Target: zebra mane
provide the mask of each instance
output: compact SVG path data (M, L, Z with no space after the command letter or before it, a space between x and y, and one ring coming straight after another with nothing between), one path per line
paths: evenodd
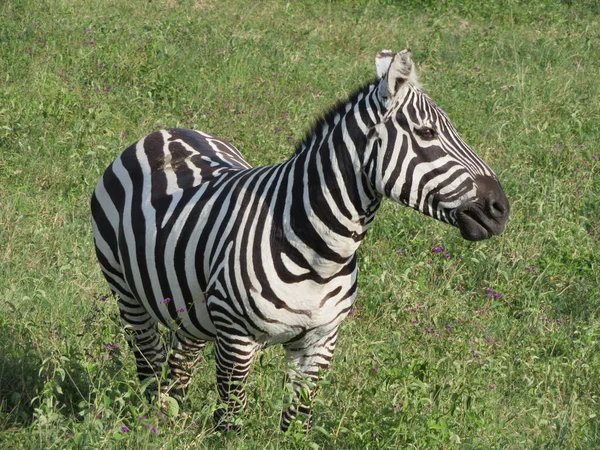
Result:
M315 132L321 128L326 124L332 123L337 113L341 115L345 112L345 108L348 103L355 103L361 93L365 93L372 85L379 83L379 78L375 78L353 90L349 96L344 99L340 99L313 122L312 126L306 131L304 137L297 144L293 156L298 155L303 149L309 145L315 134Z
M420 90L422 90L422 86L415 68L413 67L407 80L408 83L414 87Z

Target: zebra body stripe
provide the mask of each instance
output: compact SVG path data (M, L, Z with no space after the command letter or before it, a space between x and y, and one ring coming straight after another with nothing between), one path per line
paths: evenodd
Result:
M126 284L155 320L170 328L179 327L195 339L213 339L216 333L209 311L211 305L218 305L251 328L263 345L285 342L305 329L317 329L321 326L336 327L341 311L351 306L353 295L342 301L342 295L351 289L357 279L353 255L357 244L351 237L331 249L324 241L317 251L307 242L310 236L298 239L298 228L290 223L291 208L300 200L293 195L301 188L302 207L306 210L312 208L308 166L310 159L293 161L289 168L284 165L251 169L235 150L227 160L232 145L205 133L183 130L164 130L152 134L124 152L99 183L95 196L102 206L113 202L101 185L118 182L126 193L122 210L112 214L111 226L115 235L121 235L118 265L98 232L99 249L113 269L118 270L127 264ZM317 237L331 232L317 215L308 213L305 218ZM233 300L229 295L238 279L248 281L248 289ZM292 245L292 257L276 246L283 239ZM284 270L290 283L279 283L278 272ZM324 311L320 302L329 296L327 303L337 307ZM221 149L210 158L204 153L208 147ZM346 272L334 278L334 288L324 282L341 271ZM317 169L315 185L322 188L323 174L319 175ZM133 192L140 193L135 202L143 207L135 209ZM184 147L186 155L176 162L176 157ZM117 224L114 215L123 216L122 223ZM283 263L280 269L274 268L274 260ZM317 281L305 275L317 272ZM301 184L294 175L304 173ZM163 161L149 162L150 155ZM157 155L155 146L160 146L163 154ZM327 198L327 208L336 206ZM355 225L353 233L364 231ZM342 200L347 211L350 201ZM324 197L326 188L317 194ZM275 321L265 318L278 317Z

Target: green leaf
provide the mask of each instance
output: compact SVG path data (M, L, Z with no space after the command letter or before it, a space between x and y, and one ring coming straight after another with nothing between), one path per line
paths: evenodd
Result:
M161 399L162 402L165 407L166 405L166 414L170 417L177 417L179 414L179 404L176 399L167 395L163 395Z

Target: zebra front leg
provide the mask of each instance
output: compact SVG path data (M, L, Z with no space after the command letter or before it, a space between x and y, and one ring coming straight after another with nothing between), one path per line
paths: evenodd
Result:
M205 345L206 341L183 335L180 330L173 333L172 351L169 357L170 374L174 380L174 384L171 389L170 393L179 400L182 400L190 383L192 374L192 370L194 366L201 357L201 352Z
M300 343L293 343L285 346L286 350L286 377L292 384L293 391L290 406L283 410L281 420L281 429L285 432L300 413L304 418L303 429L309 431L312 420L312 402L316 394L317 383L321 372L328 368L335 349L335 345L337 337L337 328L328 335L317 342L304 346Z
M168 388L168 383L161 383L162 371L166 363L166 353L157 328L157 322L147 313L145 309L134 300L130 299L125 300L121 295L118 301L121 321L125 329L128 342L135 356L138 375L141 386L150 378L154 378L157 382L157 389L164 393ZM148 394L153 391L147 390Z
M251 337L230 335L231 336L217 336L215 344L216 373L217 387L220 397L226 408L222 408L215 411L214 418L217 430L224 431L239 431L239 427L234 425L231 421L235 415L246 406L246 395L244 387L252 360L258 347L255 341Z

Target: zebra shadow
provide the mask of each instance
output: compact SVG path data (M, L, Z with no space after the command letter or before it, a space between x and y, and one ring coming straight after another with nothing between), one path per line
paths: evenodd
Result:
M11 429L23 427L29 425L32 421L34 413L34 400L43 391L44 383L39 373L44 361L34 343L32 334L25 324L11 323L4 319L0 319L0 417L2 421L2 426Z
M86 333L97 339L97 309L89 316L83 319L83 325L55 324L38 323L18 311L18 309L9 304L7 309L10 313L0 318L0 433L8 431L17 431L34 423L40 415L46 415L56 412L62 416L68 416L74 419L78 418L78 405L82 400L87 401L92 397L95 386L94 376L86 362L97 356L89 353L79 341ZM108 378L123 368L119 348L115 353L115 362L111 361L103 371L102 375Z

